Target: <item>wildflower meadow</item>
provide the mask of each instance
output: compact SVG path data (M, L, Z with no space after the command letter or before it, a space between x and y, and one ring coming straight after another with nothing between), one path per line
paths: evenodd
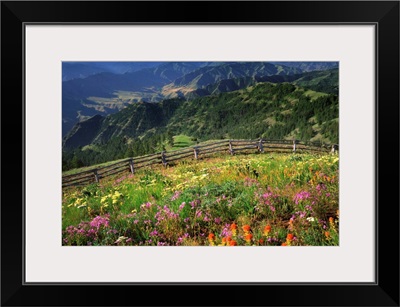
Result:
M256 154L228 156L217 156L202 160L189 160L165 167L156 166L86 186L63 189L62 202L62 245L67 246L267 246L318 246L339 245L339 158L337 154L277 154Z

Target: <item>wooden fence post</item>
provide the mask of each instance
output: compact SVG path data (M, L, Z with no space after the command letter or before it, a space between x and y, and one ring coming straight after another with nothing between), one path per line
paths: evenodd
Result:
M296 145L297 141L295 140L293 140L293 152L296 152Z
M229 140L229 151L231 155L234 155L234 150L233 149L231 140Z
M100 181L100 177L98 173L98 171L96 168L94 171L95 179L95 181L98 183Z
M165 151L162 151L161 156L163 166L166 167L167 164L166 159Z
M262 153L264 152L263 145L263 140L264 139L260 138L258 146L259 151Z
M194 156L197 161L198 157L199 151L197 147L194 147Z
M134 162L132 158L129 160L129 162L130 170L133 175L134 173Z

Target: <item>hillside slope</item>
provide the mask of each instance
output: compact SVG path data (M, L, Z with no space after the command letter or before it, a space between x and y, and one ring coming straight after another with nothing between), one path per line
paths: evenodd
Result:
M171 99L156 103L141 103L133 104L119 112L104 117L97 116L77 124L63 140L63 159L70 160L75 156L79 157L86 165L108 161L114 159L160 151L174 135L183 134L199 141L226 138L240 138L295 139L318 141L329 143L338 143L339 103L336 95L317 92L302 88L289 83L259 83L254 86L232 92L197 98L190 100L178 99Z

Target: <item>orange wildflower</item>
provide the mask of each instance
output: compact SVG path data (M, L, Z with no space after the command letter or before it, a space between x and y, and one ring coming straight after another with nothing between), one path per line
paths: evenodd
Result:
M288 235L287 233L286 242L285 242L281 245L286 246L291 246L291 243L294 237L294 235L289 233Z
M264 240L263 239L259 239L259 243L262 244L264 243Z
M280 245L282 246L287 246L286 242L285 242Z
M329 223L331 228L336 232L338 231L336 230L334 221L333 217L329 217Z
M250 231L251 229L249 225L244 225L242 228L245 233L251 232Z
M230 227L231 231L233 236L236 236L237 232L237 225L234 223L232 223Z
M267 236L268 236L270 231L271 231L271 226L270 225L266 225L264 229L264 235Z
M221 240L221 243L217 246L223 246L227 245L227 241L225 237L224 236Z
M230 240L229 242L229 246L237 246L237 242L234 240Z
M330 235L330 232L326 231L325 230L325 234L324 232L326 238L329 239Z
M212 233L211 232L208 236L208 240L211 241L213 241L215 239L215 235Z
M250 233L249 233L245 235L245 241L249 243L250 242L251 242L253 235Z

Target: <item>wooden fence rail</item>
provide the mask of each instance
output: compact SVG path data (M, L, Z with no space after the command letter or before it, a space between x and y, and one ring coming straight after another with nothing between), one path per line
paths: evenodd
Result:
M163 164L165 166L172 162L191 157L196 160L217 153L224 152L228 154L234 155L235 153L248 151L264 153L271 152L327 152L335 153L339 151L339 144L328 144L305 141L293 140L270 140L258 139L256 140L230 140L218 141L208 144L200 146L196 145L189 147L172 151L165 151L143 156L129 158L101 167L97 167L77 173L62 176L62 188L66 187L80 185L86 185L91 183L98 182L103 178L125 172L129 172L133 174L138 169L156 164Z

